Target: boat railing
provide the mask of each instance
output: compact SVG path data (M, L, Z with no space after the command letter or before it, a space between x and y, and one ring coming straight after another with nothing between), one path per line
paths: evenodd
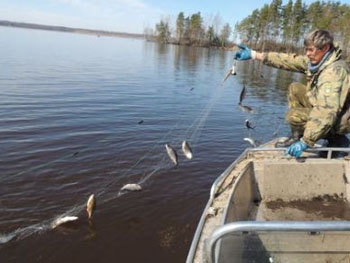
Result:
M268 232L309 232L350 231L350 221L268 221L270 222L262 221L241 221L239 222L235 222L229 223L217 228L212 234L208 241L207 252L208 258L210 263L215 263L216 257L215 253L216 249L216 245L218 241L226 236L236 234L242 232L260 232L264 231Z
M332 153L335 152L343 152L348 154L348 156L350 152L350 148L334 147L316 147L312 148L309 148L305 150L305 152L312 153L318 153L323 152L327 159L331 159L332 157ZM257 147L259 148L249 148L250 151L278 151L285 152L287 148L278 148L270 147L272 148L267 147L261 148ZM285 155L288 156L288 154Z

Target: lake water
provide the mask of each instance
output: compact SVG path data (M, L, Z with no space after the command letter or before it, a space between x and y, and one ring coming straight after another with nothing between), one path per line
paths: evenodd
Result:
M232 63L232 52L213 49L164 45L141 40L18 29L0 28L0 207L0 262L184 262L197 224L208 198L211 184L249 144L242 138L249 137L264 143L277 136L288 136L288 128L283 121L286 108L286 91L289 83L300 78L298 75L272 69L255 62L237 62L237 75L230 77L222 86L221 81ZM88 221L85 210L86 201L91 193L96 195L97 205L92 223ZM243 83L248 91L244 103L254 108L254 114L242 113L237 106ZM66 215L78 216L79 220L65 227L51 228L53 220ZM164 149L167 142L178 152L179 165L175 168ZM193 150L193 160L186 160L181 151L181 142L187 139ZM120 192L120 188L127 183L140 183L142 192ZM248 131L244 124L247 118L257 127Z

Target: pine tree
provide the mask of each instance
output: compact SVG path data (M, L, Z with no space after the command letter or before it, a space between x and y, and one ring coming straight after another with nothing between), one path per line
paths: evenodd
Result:
M185 31L185 17L183 12L180 12L178 15L176 22L176 38L179 44L180 43L181 43L183 35Z

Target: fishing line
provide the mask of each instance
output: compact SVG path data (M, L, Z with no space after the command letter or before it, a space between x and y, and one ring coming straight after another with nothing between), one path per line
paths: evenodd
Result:
M188 142L189 141L193 147L196 145L200 137L205 123L212 110L212 109L216 104L216 103L221 96L223 90L222 85L218 85L216 89L214 91L214 95L212 95L209 101L206 105L201 111L199 115L192 123L187 129L185 133L185 138L188 138Z
M157 153L156 157L160 156L160 160L159 158L153 162L156 163L152 166L150 171L146 171L145 175L140 178L137 182L138 184L142 184L146 183L149 179L159 171L170 166L170 164L165 155L165 151L161 148L161 155L159 155L159 149L160 144L163 148L163 144L164 144L170 141L166 138L169 138L170 134L173 142L177 137L183 139L183 135L174 136L174 132L181 123L185 115L182 115L181 117L163 137L156 142L153 147L135 162L135 164L130 167L124 172L114 180L107 183L100 188L104 189L95 193L101 195L105 193L118 182L122 179L128 176L132 170L133 170L147 158L151 154L155 152ZM222 92L215 92L215 96L211 96L211 99L205 108L201 112L199 116L195 120L188 128L186 132L190 134L190 139L194 141L194 145L196 141L195 139L199 137L202 128L213 107L220 96ZM116 170L109 172L112 174L116 172L118 168L114 169ZM121 196L120 193L117 197ZM164 162L167 161L167 163Z
M150 171L146 172L152 175L156 173L155 172L166 166L163 165L162 167L161 163L163 163L165 159L164 155L165 143L167 142L166 138L168 138L171 133L180 125L178 124L182 121L181 117L180 120L176 122L168 132L155 142L151 148L142 156L131 166L124 172L114 180L110 182L109 182L101 188L105 189L101 192L104 193L122 179L129 175L130 171L134 170L137 166L143 162L148 157L152 154L152 155L156 157L160 156L160 161L159 159L154 161L155 164L152 165ZM146 179L142 179L143 177L140 179L138 183L144 183L148 178L149 180L150 176L146 174ZM118 168L116 168L116 169L108 173L113 174L117 172ZM150 161L149 158L148 161Z
M4 234L0 235L0 244L5 243L15 238L15 240L21 240L33 234L45 231L51 229L51 223L57 218L75 215L82 211L85 206L85 202L79 205L75 205L70 209L64 213L53 217L52 219L43 221L39 223L25 227L20 228L8 234ZM155 150L157 150L158 154L154 156L159 156L159 145L164 143L167 137L178 127L181 119L175 123L171 129L158 140L154 144L152 148L151 148L130 167L123 173L111 181L99 187L100 190L94 191L97 198L101 196L114 185L123 178L130 174L130 172L145 160L150 154L154 154ZM37 165L8 177L8 179L11 179L36 170L45 168L54 163L65 160L69 157L72 157L72 152L52 161ZM139 184L144 183L153 175L161 169L166 167L168 165L160 165L165 161L164 149L162 149L161 159L156 162L156 166L151 169L146 175L139 179ZM83 148L80 147L73 150L82 153L84 153L102 142L107 142L105 141L113 135L111 134L93 142ZM99 199L99 204L102 204L110 200ZM109 173L116 173L118 169L117 167L116 169Z
M190 138L191 141L194 141L193 145L195 145L197 139L200 135L201 130L208 116L216 102L219 97L220 99L221 92L219 93L215 93L216 96L211 96L211 99L204 109L201 112L199 116L192 123L187 129L186 134L190 134L184 138ZM165 160L168 162L167 158L163 153L162 159L158 161L154 168L150 172L145 174L144 176L139 179L138 184L144 184L148 180L161 169L169 167L169 164L163 164ZM182 125L182 120L186 114L183 114L178 122L158 141L158 144L163 144L170 141L165 139L171 134L172 142L177 141L180 137L183 141L184 136L181 132L177 135L174 135L173 132L181 123ZM133 166L124 173L125 176L129 171L133 169L152 152L157 147L156 143L153 148L136 162ZM108 185L108 188L115 184L115 182L112 182L111 185Z
M151 168L144 171L144 175L137 180L136 181L137 184L143 184L159 171L170 166L170 163L165 163L166 158L164 148L165 143L168 141L167 139L171 134L179 125L181 122L183 117L173 125L171 129L158 140L154 144L150 149L131 166L121 174L113 180L108 182L98 188L103 190L98 190L94 192L97 197L101 196L107 192L115 185L124 178L130 177L130 172L133 170L145 160L151 161L147 157L152 154L156 158L152 161L153 165L146 165ZM129 192L124 190L123 192L119 191L117 195L113 197L109 198L105 198L98 202L102 204L115 199ZM119 168L117 168L109 172L109 174L115 174ZM83 204L80 208L84 208Z
M80 205L74 207L62 214L54 217L48 220L45 220L39 223L34 224L26 227L19 228L7 234L0 234L0 249L2 244L5 244L13 240L16 241L20 241L30 236L35 234L39 234L52 229L52 224L56 219L67 216L75 215L79 213L84 207L86 205Z
M76 215L82 211L85 207L85 202L79 205L75 205L70 209L64 213L55 216L48 220L45 220L39 223L19 228L7 234L0 234L0 245L8 242L12 240L20 241L34 234L41 233L47 230L51 230L51 223L56 219L61 217L68 216ZM109 182L103 186L99 187L99 189L103 189L102 191L97 190L95 193L97 199L101 196L117 182L129 174L129 172L142 162L148 155L152 153L157 146L156 143L148 152L138 160L137 160L135 164L129 168L120 176L111 182ZM68 157L72 157L72 153L62 156L62 157L46 163L35 166L25 171L19 172L13 176L19 176L29 172L37 169L44 168L56 162L61 161ZM143 183L147 180L161 168L156 166L148 175L139 181ZM90 143L90 146L85 147L85 149L80 148L80 152L87 151L92 147ZM99 205L109 201L108 199L104 200L99 200ZM163 141L165 137L171 133L172 128L168 133L164 135L160 141ZM107 137L94 142L100 142L106 140ZM178 124L177 122L173 128L174 129ZM117 167L113 172L113 173L117 171ZM13 179L12 175L9 179Z
M170 136L173 141L176 137L180 138L181 134L179 132L178 136L174 136L174 130L176 130L182 122L185 114L172 126L172 128L158 140L154 144L151 148L132 165L121 174L96 189L94 193L99 204L100 205L119 197L129 192L119 192L117 195L110 198L99 198L107 192L118 182L122 179L130 175L130 172L140 165L152 154L152 156L156 157L150 170L147 170L138 180L137 184L144 184L158 172L163 169L167 168L171 165L166 155L163 144L169 141ZM21 240L35 234L44 232L51 229L52 223L55 219L67 216L77 215L86 207L85 202L78 205L75 205L64 213L54 216L50 220L45 220L39 223L17 229L8 234L4 234L0 235L0 245L8 242L12 240ZM195 145L201 134L204 125L213 107L221 96L222 90L223 89L215 89L214 97L212 94L208 104L202 109L199 115L186 130L185 134L188 139ZM19 172L9 177L9 180L24 174L48 167L50 165L62 161L72 156L72 152L54 160L34 166L24 171ZM89 145L72 149L72 151L77 152L80 154L86 152L100 143L107 143L107 139L114 135L109 133L108 135L93 142L90 141ZM110 174L115 174L119 168L116 168L108 173ZM222 86L218 85L219 88Z

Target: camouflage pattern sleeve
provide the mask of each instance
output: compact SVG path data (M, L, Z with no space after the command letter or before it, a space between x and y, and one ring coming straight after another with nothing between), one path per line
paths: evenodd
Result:
M266 65L281 69L287 70L289 71L298 72L306 74L307 70L307 66L308 62L307 57L294 54L290 54L273 52L269 52L267 53L266 53L263 59L263 63Z
M345 87L343 85L344 81L347 77L347 73L345 68L340 66L327 67L323 72L320 73L317 83L312 83L315 85L308 95L312 105L314 105L310 113L309 118L306 124L303 139L309 146L313 146L318 139L325 138L335 124L337 117L343 106L341 100L342 91Z

